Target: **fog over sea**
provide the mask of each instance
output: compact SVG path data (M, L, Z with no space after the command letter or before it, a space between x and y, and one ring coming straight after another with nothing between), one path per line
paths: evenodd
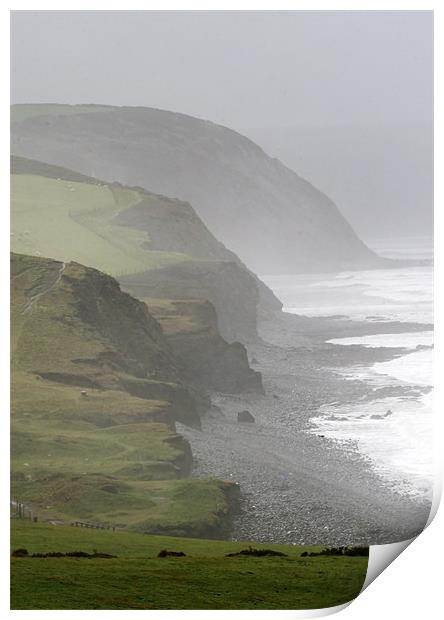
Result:
M368 347L406 347L409 353L398 358L368 366L356 366L338 371L346 378L363 380L375 390L387 386L401 386L414 388L401 396L368 400L362 399L348 404L326 403L312 421L314 431L343 442L345 446L357 445L360 451L370 459L377 470L399 490L420 497L431 497L433 476L432 449L433 348L415 350L418 345L433 346L433 331L423 331L412 333L386 334L336 339L329 341L342 346L361 345ZM308 316L340 315L374 322L391 320L433 323L433 265L406 268L325 274L271 276L263 278L283 302L285 311ZM388 239L368 243L370 247L383 256L394 258L433 259L432 239L418 238Z

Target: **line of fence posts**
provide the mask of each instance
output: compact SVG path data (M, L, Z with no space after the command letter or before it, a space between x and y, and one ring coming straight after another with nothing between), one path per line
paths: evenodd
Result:
M21 502L14 500L10 500L10 505L13 510L15 509L15 514L17 518L24 519L28 519L34 522L38 522L38 517L34 514L32 510L28 508ZM97 529L106 529L110 530L115 531L115 526L107 525L92 524L87 522L76 521L71 523L71 525L77 527L81 527Z
M103 529L115 531L115 526L89 523L87 522L76 521L71 523L72 526L84 528L101 529Z
M22 502L11 500L10 503L12 509L15 509L15 514L18 518L32 520L30 521L37 522L39 518L35 515L34 515L33 511L25 506Z

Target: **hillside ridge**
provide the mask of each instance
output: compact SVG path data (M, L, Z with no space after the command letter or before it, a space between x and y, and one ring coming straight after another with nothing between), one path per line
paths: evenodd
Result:
M389 266L390 261L379 257L360 240L333 202L324 194L276 159L270 157L250 139L231 129L187 115L150 108L124 106L98 109L90 113L84 106L55 109L42 106L33 116L12 123L12 149L15 154L63 165L93 176L100 176L129 185L146 187L153 191L190 202L208 227L220 240L235 251L251 270L260 274L371 268Z
M109 183L63 168L24 158L13 157L11 161L12 227L12 249L17 252L49 256L59 260L73 260L93 266L118 278L121 283L132 274L151 272L150 277L155 277L155 271L169 265L171 273L183 263L187 263L187 270L194 272L194 296L208 299L215 305L222 335L230 342L237 340L246 341L257 338L256 325L257 308L270 312L281 309L281 304L257 277L246 269L239 259L212 235L188 203L150 192L140 187ZM205 290L199 290L198 281L206 264L213 283L206 282ZM145 290L142 296L155 297L160 295ZM233 281L222 276L228 270ZM166 296L178 297L176 293L167 291ZM227 263L234 264L237 268L227 268ZM237 291L238 299L234 298L233 290ZM81 236L82 244L75 242Z
M63 523L80 520L139 531L194 536L221 536L226 534L239 490L236 485L219 480L188 480L192 462L190 444L176 432L176 421L195 427L200 427L200 416L212 406L204 385L183 372L183 359L178 358L161 327L144 303L123 292L112 277L74 262L65 263L40 257L11 254L12 363L12 456L11 479L13 497L33 509L41 520L56 520ZM247 379L256 381L255 390L261 388L260 375L249 369L246 355L224 342L213 325L220 347L234 357ZM220 366L214 370L215 376L223 370Z

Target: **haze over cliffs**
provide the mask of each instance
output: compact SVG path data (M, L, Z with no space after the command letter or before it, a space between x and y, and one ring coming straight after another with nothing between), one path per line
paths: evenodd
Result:
M203 299L211 302L216 308L218 326L223 337L230 341L248 341L257 338L256 325L258 305L264 310L280 310L281 304L269 289L241 263L237 256L216 239L203 223L189 204L138 188L126 187L116 183L109 184L61 167L14 156L11 161L12 227L11 245L15 252L46 256L64 261L74 260L101 270L116 277L125 289L141 298Z
M213 234L232 250L256 273L288 273L366 268L382 266L386 263L361 241L330 199L277 160L269 157L262 149L247 138L225 127L186 115L149 108L98 106L36 105L13 105L12 150L14 154L68 167L88 175L145 188L151 191L190 202Z

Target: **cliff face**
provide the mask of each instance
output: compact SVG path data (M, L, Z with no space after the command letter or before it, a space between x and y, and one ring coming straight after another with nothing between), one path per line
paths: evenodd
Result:
M189 443L175 432L175 419L189 425L199 425L199 411L210 405L200 386L191 385L161 328L144 303L122 292L114 279L94 269L44 258L11 254L12 363L11 478L12 496L33 510L40 520L57 520L67 523L78 520L147 532L165 531L195 536L207 531L219 537L225 535L228 524L231 486L220 481L184 479L191 470L192 456ZM192 510L198 501L199 511Z
M13 350L13 366L15 370L28 373L59 384L102 390L118 390L149 400L167 401L169 414L186 423L199 424L199 407L204 398L187 390L170 347L159 325L149 312L145 304L122 292L114 279L96 270L74 263L66 264L52 260L12 254L12 318L14 327Z
M120 276L119 280L123 287L139 297L151 296L177 299L194 298L208 299L216 308L220 332L227 341L241 340L247 342L257 337L256 321L258 308L266 312L281 310L282 304L264 284L240 262L238 258L213 236L197 215L190 204L150 194L138 188L140 200L137 204L117 214L113 220L114 224L127 228L145 232L148 239L141 245L147 250L180 253L194 259L141 273Z
M116 280L96 270L74 263L64 263L48 259L12 254L12 281L14 333L18 334L14 341L13 356L17 368L53 382L86 388L122 390L138 398L169 402L168 410L171 416L186 423L198 423L198 413L209 406L208 392L214 390L227 392L262 391L260 374L250 369L245 347L237 342L230 344L221 336L216 312L212 304L204 300L175 301L167 299L148 300L149 306L121 290ZM164 284L169 282L159 269L146 273L159 275L160 286L156 288L155 282L144 282L137 292L140 298L147 298L146 290L158 297L166 297ZM169 281L170 290L180 298L193 293L193 287L186 277L173 270L174 277ZM228 285L217 273L205 291L218 291L220 304L224 295L231 311L229 292L234 276L227 275ZM193 276L202 280L209 276L204 269L200 275L198 271ZM215 263L211 266L233 267L239 269L237 264ZM250 290L257 292L253 282Z
M256 339L258 291L254 278L235 262L207 261L198 261L188 260L177 264L126 276L121 276L120 281L123 288L139 298L166 298L178 300L191 299L204 299L210 301L216 309L218 329L223 337L229 342L240 341L247 342Z
M357 236L331 200L280 162L267 156L261 148L245 137L224 127L185 115L148 108L114 108L98 106L93 112L79 107L60 106L59 111L43 106L32 106L32 117L28 108L13 107L13 126L12 147L15 154L64 165L84 173L132 185L139 185L154 191L191 202L211 231L238 254L252 270L258 273L284 273L377 267L385 264Z
M219 334L217 316L213 306L208 301L190 300L171 300L145 299L150 311L160 324L187 381L200 388L229 393L263 392L260 372L256 372L249 367L247 352L244 346L238 342L228 344Z
M279 310L281 305L268 288L247 270L240 260L212 235L189 204L152 193L140 188L105 183L69 170L35 161L14 157L11 162L12 226L12 250L23 253L42 255L65 261L74 260L113 275L130 291L139 296L208 299L215 305L222 335L229 340L250 340L256 337L257 304L267 310ZM159 287L159 277L165 276L163 290L146 290L153 284ZM138 290L131 285L138 282Z

